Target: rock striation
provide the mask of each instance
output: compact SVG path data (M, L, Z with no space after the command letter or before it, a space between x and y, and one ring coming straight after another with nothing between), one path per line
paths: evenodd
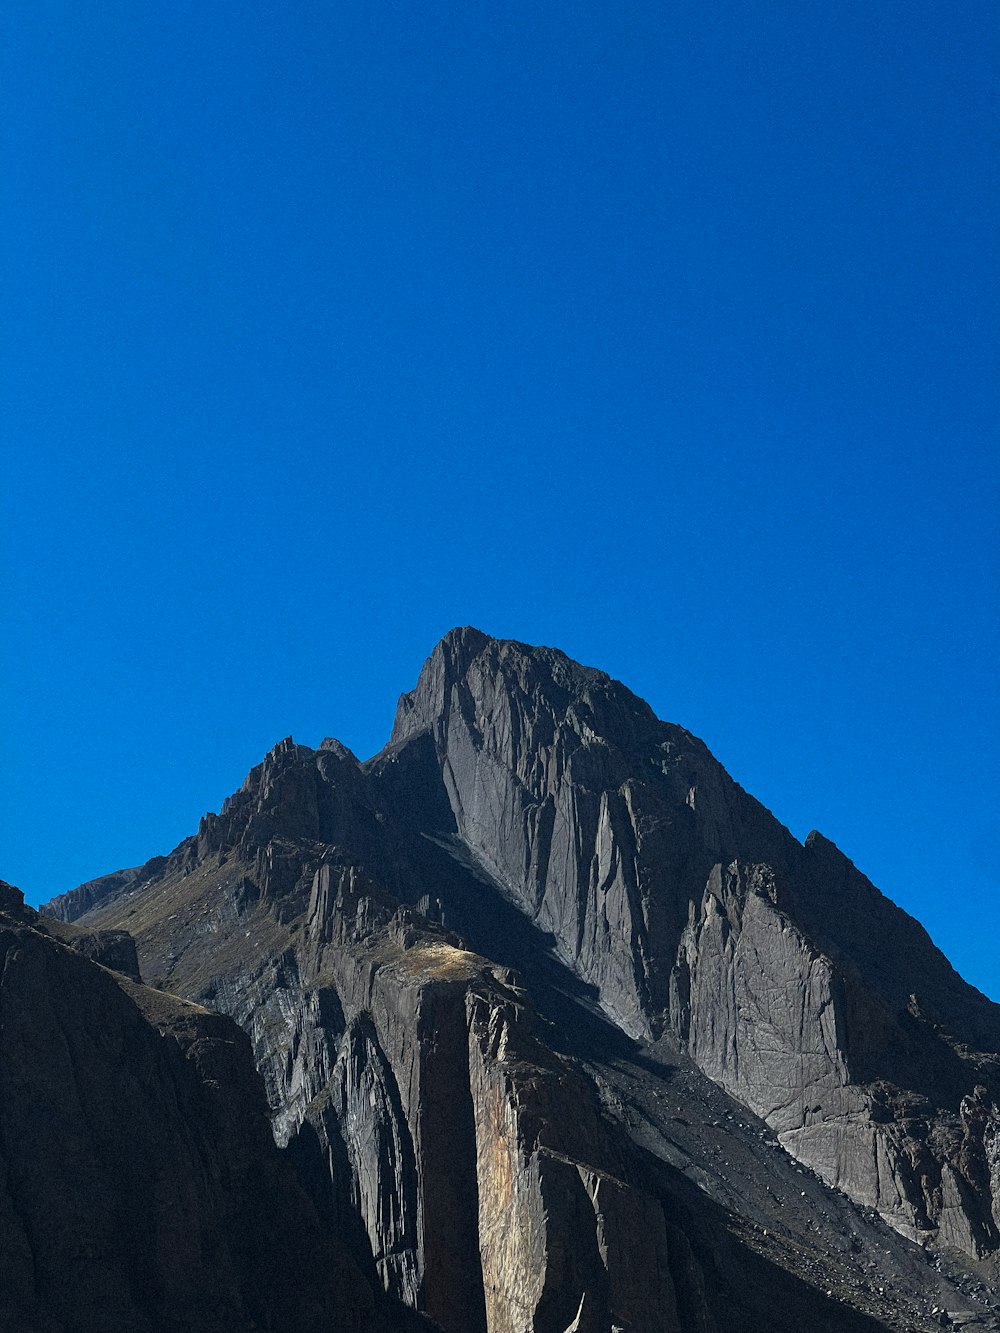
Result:
M328 1237L339 1237L367 1282L449 1333L726 1332L927 1328L942 1308L989 1327L1000 1238L1000 1010L960 980L917 923L889 902L820 834L801 845L682 728L662 721L623 685L558 653L461 629L443 639L400 704L389 745L365 764L334 740L314 750L285 739L249 774L243 787L170 855L92 882L48 905L53 928L95 941L134 936L144 978L233 1018L249 1035L275 1130Z

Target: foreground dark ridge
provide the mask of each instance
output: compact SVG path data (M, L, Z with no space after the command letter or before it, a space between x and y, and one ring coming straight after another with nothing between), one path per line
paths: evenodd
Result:
M401 1328L407 1315L376 1296L341 1243L324 1227L269 1132L266 1103L246 1036L229 1018L138 984L130 937L110 932L91 933L37 916L14 888L0 881L0 1327L7 1333L152 1333L173 1328L192 1333L323 1333L384 1333Z
M333 740L314 751L285 740L172 855L83 886L46 909L59 918L132 931L146 978L229 1013L250 1033L280 1144L287 1144L329 1232L345 1236L360 1264L394 1296L430 1314L445 1330L732 1329L934 1327L940 1306L986 1321L993 1296L1000 1210L1000 1010L958 977L918 924L883 897L830 842L813 833L803 847L683 729L663 722L622 685L557 653L464 630L446 636L399 707L390 745L365 765Z

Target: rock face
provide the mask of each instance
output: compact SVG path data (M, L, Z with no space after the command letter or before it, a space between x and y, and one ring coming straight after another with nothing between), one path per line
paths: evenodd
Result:
M1000 1010L960 980L923 932L817 833L802 846L683 729L661 721L621 684L554 651L494 640L467 628L443 639L399 707L389 746L364 765L334 740L315 750L283 740L196 834L167 856L94 882L48 905L53 929L134 934L144 977L233 1017L250 1036L279 1144L287 1148L327 1234L342 1237L370 1282L451 1333L653 1333L734 1333L922 1327L935 1306L986 1318L989 1286L960 1290L909 1241L956 1248L988 1269L1000 1245Z
M76 952L56 940L8 884L0 886L0 1327L15 1333L147 1333L181 1328L202 1333L247 1333L264 1328L291 1333L374 1330L376 1301L350 1260L323 1231L289 1164L282 1161L270 1135L265 1103L245 1036L231 1020L176 998L154 992L86 959L92 941Z
M919 925L889 902L822 836L814 832L803 847L734 782L691 734L657 720L645 704L602 673L578 667L557 652L490 640L465 630L439 644L413 693L400 701L392 742L397 746L426 733L432 737L460 838L530 916L548 931L626 1031L647 1039L675 1031L700 1068L764 1119L796 1156L913 1237L943 1230L946 1241L977 1254L997 1249L999 1204L982 1168L997 1127L990 1110L976 1130L960 1119L961 1100L979 1086L985 1108L1000 1094L1000 1009L962 982Z

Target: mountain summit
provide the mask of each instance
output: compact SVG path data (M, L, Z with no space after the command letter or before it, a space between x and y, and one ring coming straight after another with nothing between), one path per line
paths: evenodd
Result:
M814 832L803 846L685 730L661 720L622 684L557 652L462 629L443 638L398 706L389 745L365 764L332 739L315 750L284 739L171 855L85 884L43 910L65 922L132 933L146 982L227 1014L247 1031L267 1090L275 1136L296 1164L317 1212L373 1282L450 1333L746 1332L929 1328L941 1309L988 1328L1000 1233L1000 1009L958 977L918 923L885 898L831 842Z

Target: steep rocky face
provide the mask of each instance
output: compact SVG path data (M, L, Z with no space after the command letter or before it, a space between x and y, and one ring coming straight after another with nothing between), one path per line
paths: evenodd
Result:
M326 863L314 871L308 910L278 941L264 935L271 913L260 901L239 920L238 936L270 941L281 963L230 971L214 984L214 997L248 1012L259 1060L279 1101L276 1120L322 1218L353 1241L355 1255L394 1295L427 1312L442 1329L562 1333L565 1328L660 1330L790 1333L805 1326L841 1331L882 1327L789 1274L788 1258L765 1237L750 1247L725 1213L706 1217L700 1196L692 1200L675 1162L636 1147L624 1127L635 1113L626 1097L603 1098L587 1070L540 1041L530 1000L517 974L467 950L457 938L391 898L355 869ZM204 898L190 903L189 929L197 931L231 886L240 882L228 865L205 871ZM177 984L189 958L194 976L204 975L197 934L173 939ZM195 879L194 872L165 888L158 911L177 920L178 887ZM777 1316L764 1292L785 1291L787 1307ZM928 1274L914 1261L906 1277L926 1289ZM791 1164L777 1171L783 1190L790 1191ZM770 1226L786 1232L776 1212Z
M992 1111L983 1122L984 1140L959 1118L962 1099L979 1086L989 1107L1000 1094L1000 1010L960 980L917 923L883 897L830 842L813 833L804 848L730 778L695 737L655 718L649 707L605 674L575 665L558 652L488 639L472 629L449 634L429 659L415 691L400 700L391 745L402 748L420 735L432 736L456 825L464 843L559 945L626 1031L648 1038L674 1030L702 1069L765 1119L798 1157L913 1236L941 1230L948 1242L978 1254L998 1247L997 1202L982 1164L992 1149Z
M52 936L92 961L121 974L138 983L141 979L135 940L128 932L121 930L102 930L90 931L54 918L35 916L33 923L36 928Z
M325 1226L346 1238L368 1278L451 1333L642 1329L745 1333L812 1328L922 1327L933 1306L983 1311L974 1286L963 1296L912 1247L798 1167L774 1137L829 1183L879 1212L900 1232L986 1256L996 1248L998 1010L959 979L923 933L817 834L803 847L729 777L694 736L662 721L621 685L558 654L462 630L446 637L400 704L390 745L365 765L332 740L315 751L282 741L232 798L169 856L94 882L50 905L60 922L135 933L143 975L233 1016L250 1035L279 1143L287 1146Z
M0 884L0 1326L15 1333L149 1333L182 1328L200 1333L236 1333L264 1328L293 1333L375 1329L374 1297L349 1259L322 1231L288 1164L281 1161L269 1131L264 1100L244 1034L228 1019L176 998L148 990L94 963L47 934L10 886Z

